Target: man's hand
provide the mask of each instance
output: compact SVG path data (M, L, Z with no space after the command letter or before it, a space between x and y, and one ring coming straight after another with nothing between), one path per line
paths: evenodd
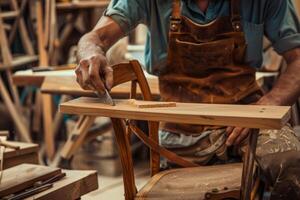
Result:
M249 133L249 128L233 127L228 127L226 130L226 132L228 136L226 143L227 146L235 145L239 145L244 139L246 139Z
M119 25L112 19L108 17L103 16L92 31L84 35L80 40L78 44L78 59L79 63L75 71L77 77L77 81L82 88L88 90L86 89L94 90L103 95L105 89L110 90L113 85L113 72L112 68L107 66L107 60L105 56L106 51L116 42L124 36L125 36Z
M84 59L80 60L75 72L77 76L77 81L82 88L88 90L86 89L91 89L97 91L101 94L103 94L105 90L106 89L110 90L112 88L113 82L113 72L112 68L107 66L107 64L105 56L101 54L97 54Z

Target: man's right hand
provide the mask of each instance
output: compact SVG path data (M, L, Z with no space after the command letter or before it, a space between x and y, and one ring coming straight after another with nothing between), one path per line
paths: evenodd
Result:
M92 31L84 35L80 40L78 44L78 50L77 55L79 63L75 71L77 77L77 81L82 88L88 90L93 90L103 94L105 89L110 90L113 85L113 71L111 67L107 66L107 60L105 56L105 52L116 42L124 36L125 36L119 25L113 20L109 17L103 16Z
M105 56L101 54L96 54L86 58L84 58L80 60L78 65L75 71L77 77L77 81L82 88L86 90L93 90L98 92L102 95L104 93L105 89L109 90L112 88L113 84L113 71L111 67L107 66L107 62Z

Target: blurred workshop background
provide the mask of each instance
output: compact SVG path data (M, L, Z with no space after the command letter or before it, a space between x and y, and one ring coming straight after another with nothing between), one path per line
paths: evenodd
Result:
M86 132L86 137L82 138L76 145L67 140L71 133L73 138L79 137L76 123L81 120L79 116L61 114L58 109L60 103L75 97L76 93L72 95L73 87L78 87L74 78L59 80L60 76L73 76L76 63L77 42L81 36L92 29L110 2L110 0L0 0L0 119L0 130L8 130L8 140L37 143L40 148L31 151L38 153L38 164L77 170L98 170L99 189L82 197L82 199L123 199L123 187L121 166L110 120L103 117L98 117ZM144 47L147 31L146 26L140 25L128 36L117 43L107 53L109 63L113 64L137 58L143 65L144 61ZM270 42L265 39L264 44L264 63L261 69L261 85L267 89L271 87L279 73L285 70L285 64L282 58L272 48ZM149 158L147 149L136 137L132 136L131 141L137 180L137 185L144 185L150 172L147 167ZM300 101L293 106L293 116L291 122L294 126L296 131L300 135L299 120ZM114 96L128 97L129 92L121 91ZM300 11L300 0L294 0L299 13ZM155 92L159 88L152 88Z

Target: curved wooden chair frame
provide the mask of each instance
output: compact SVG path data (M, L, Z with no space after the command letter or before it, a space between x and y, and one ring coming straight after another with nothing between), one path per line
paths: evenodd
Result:
M137 193L134 176L133 164L132 160L129 140L132 132L144 143L150 148L150 161L151 177L159 172L160 160L160 154L169 160L183 167L195 167L199 165L191 162L160 146L158 140L158 136L159 122L148 121L149 134L148 136L135 125L134 121L126 120L127 119L111 118L112 121L116 139L119 150L119 154L121 161L123 171L123 175L125 194L125 200L133 200ZM130 81L132 82L130 94L130 98L136 98L136 93L137 85L139 85L142 95L144 101L152 101L151 92L141 67L138 61L131 61L125 64L120 64L113 66L114 74L114 86ZM254 130L250 137L248 152L246 154L244 163L243 174L242 188L247 188L242 190L242 198L244 199L248 196L250 196L252 179L251 175L253 170L254 157L253 156L255 151L257 138L258 130Z

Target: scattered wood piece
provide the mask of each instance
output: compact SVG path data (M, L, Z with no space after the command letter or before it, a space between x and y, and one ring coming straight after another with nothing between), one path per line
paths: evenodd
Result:
M136 106L138 108L152 108L169 107L176 107L176 102L162 102L156 101L158 102L141 101L133 99L130 99L129 102L132 105Z
M23 164L5 170L3 171L3 175L2 180L0 186L0 197L3 197L23 190L30 187L35 183L38 181L44 181L49 179L52 177L61 173L61 169L29 164Z
M0 131L0 138L1 136L8 137L9 136L9 132L7 131Z

